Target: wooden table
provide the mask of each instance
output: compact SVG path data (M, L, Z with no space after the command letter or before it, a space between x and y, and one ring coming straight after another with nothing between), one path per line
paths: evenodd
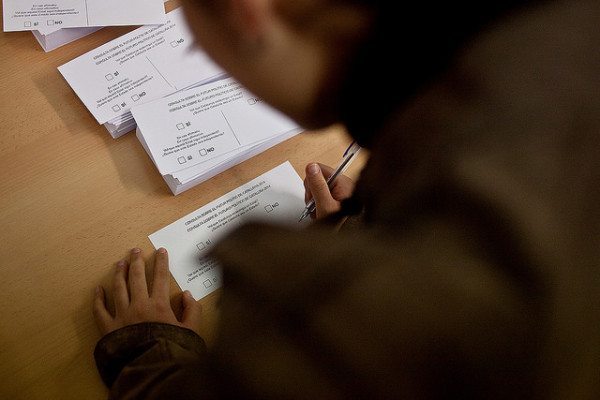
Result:
M176 197L172 195L133 133L114 141L94 119L56 70L58 66L132 29L128 28L106 28L90 36L49 53L44 53L30 32L0 33L0 225L0 318L0 399L100 399L106 397L106 391L98 376L91 353L99 336L91 314L93 288L99 284L108 285L114 262L123 257L131 247L139 246L149 255L153 249L147 235L289 159L302 177L305 164L313 160L335 165L349 140L339 127L316 134L303 133ZM204 310L203 336L210 342L214 336L217 293L201 300ZM356 162L348 173L355 176L365 159ZM180 290L172 279L172 295L176 304Z

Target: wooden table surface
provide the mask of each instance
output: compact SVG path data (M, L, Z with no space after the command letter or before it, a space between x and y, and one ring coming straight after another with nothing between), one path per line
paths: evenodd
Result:
M44 53L30 32L0 33L0 262L0 399L103 399L107 393L97 373L92 354L96 341L100 338L91 314L93 288L100 283L107 287L115 261L125 256L128 249L139 245L147 255L154 249L146 236L285 161L289 160L303 178L304 165L313 160L335 165L349 141L342 129L334 128L319 133L303 133L255 157L176 197L171 193L132 132L115 141L94 119L57 71L57 67L86 52L133 29L129 26L105 29L49 53ZM204 309L203 335L210 344L215 334L217 292L201 301ZM354 177L364 162L364 157L352 166L348 174ZM180 290L172 279L171 284L173 302L177 303Z

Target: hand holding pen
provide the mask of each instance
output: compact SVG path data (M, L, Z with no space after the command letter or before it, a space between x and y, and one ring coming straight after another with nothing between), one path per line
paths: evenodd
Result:
M300 217L300 221L313 213L318 218L331 214L339 210L341 200L350 197L354 188L354 182L348 177L341 175L348 167L361 149L354 141L346 150L338 167L335 169L322 164L309 164L306 169L306 178L304 182L306 190L305 199L307 203L305 210Z

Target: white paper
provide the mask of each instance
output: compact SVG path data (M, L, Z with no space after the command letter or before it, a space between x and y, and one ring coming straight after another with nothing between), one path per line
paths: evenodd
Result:
M46 2L35 0L3 0L3 13L4 31L16 31L39 30L50 28L91 27L122 25L134 25L161 24L164 20L164 11L163 0L54 0Z
M82 28L69 28L41 29L32 31L32 33L46 52L51 51L59 47L74 41L102 29L102 27L84 27Z
M221 272L215 261L205 256L211 248L223 236L242 224L251 221L260 221L300 228L308 224L308 219L298 223L298 219L304 208L304 189L302 181L288 161L230 192L149 236L150 240L155 248L165 247L169 252L170 270L182 290L189 290L197 300L206 296L221 286Z
M294 122L265 104L230 77L216 82L191 89L133 108L132 113L154 161L162 175L172 174L183 169L202 163L207 163L226 154L246 148L298 128Z
M177 195L221 173L226 170L243 162L296 135L302 129L296 129L277 136L271 139L249 147L241 149L212 160L206 163L199 164L192 167L184 169L173 174L163 175L163 178L174 195ZM146 152L150 155L149 150L138 128L136 135L140 141Z
M203 81L212 79L224 73L206 54L194 45L193 35L186 24L182 9L178 8L167 14L167 21L162 25L141 27L77 58L59 67L60 72L98 122L103 124L130 111L131 106L154 100Z

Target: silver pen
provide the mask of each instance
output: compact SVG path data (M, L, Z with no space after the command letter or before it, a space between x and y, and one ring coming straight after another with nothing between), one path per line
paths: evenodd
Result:
M332 174L327 180L327 184L330 190L331 189L336 178L347 169L353 160L355 159L361 148L354 140L346 150L343 155L342 160L338 166ZM316 204L313 197L307 204L298 222L300 222L316 210Z

